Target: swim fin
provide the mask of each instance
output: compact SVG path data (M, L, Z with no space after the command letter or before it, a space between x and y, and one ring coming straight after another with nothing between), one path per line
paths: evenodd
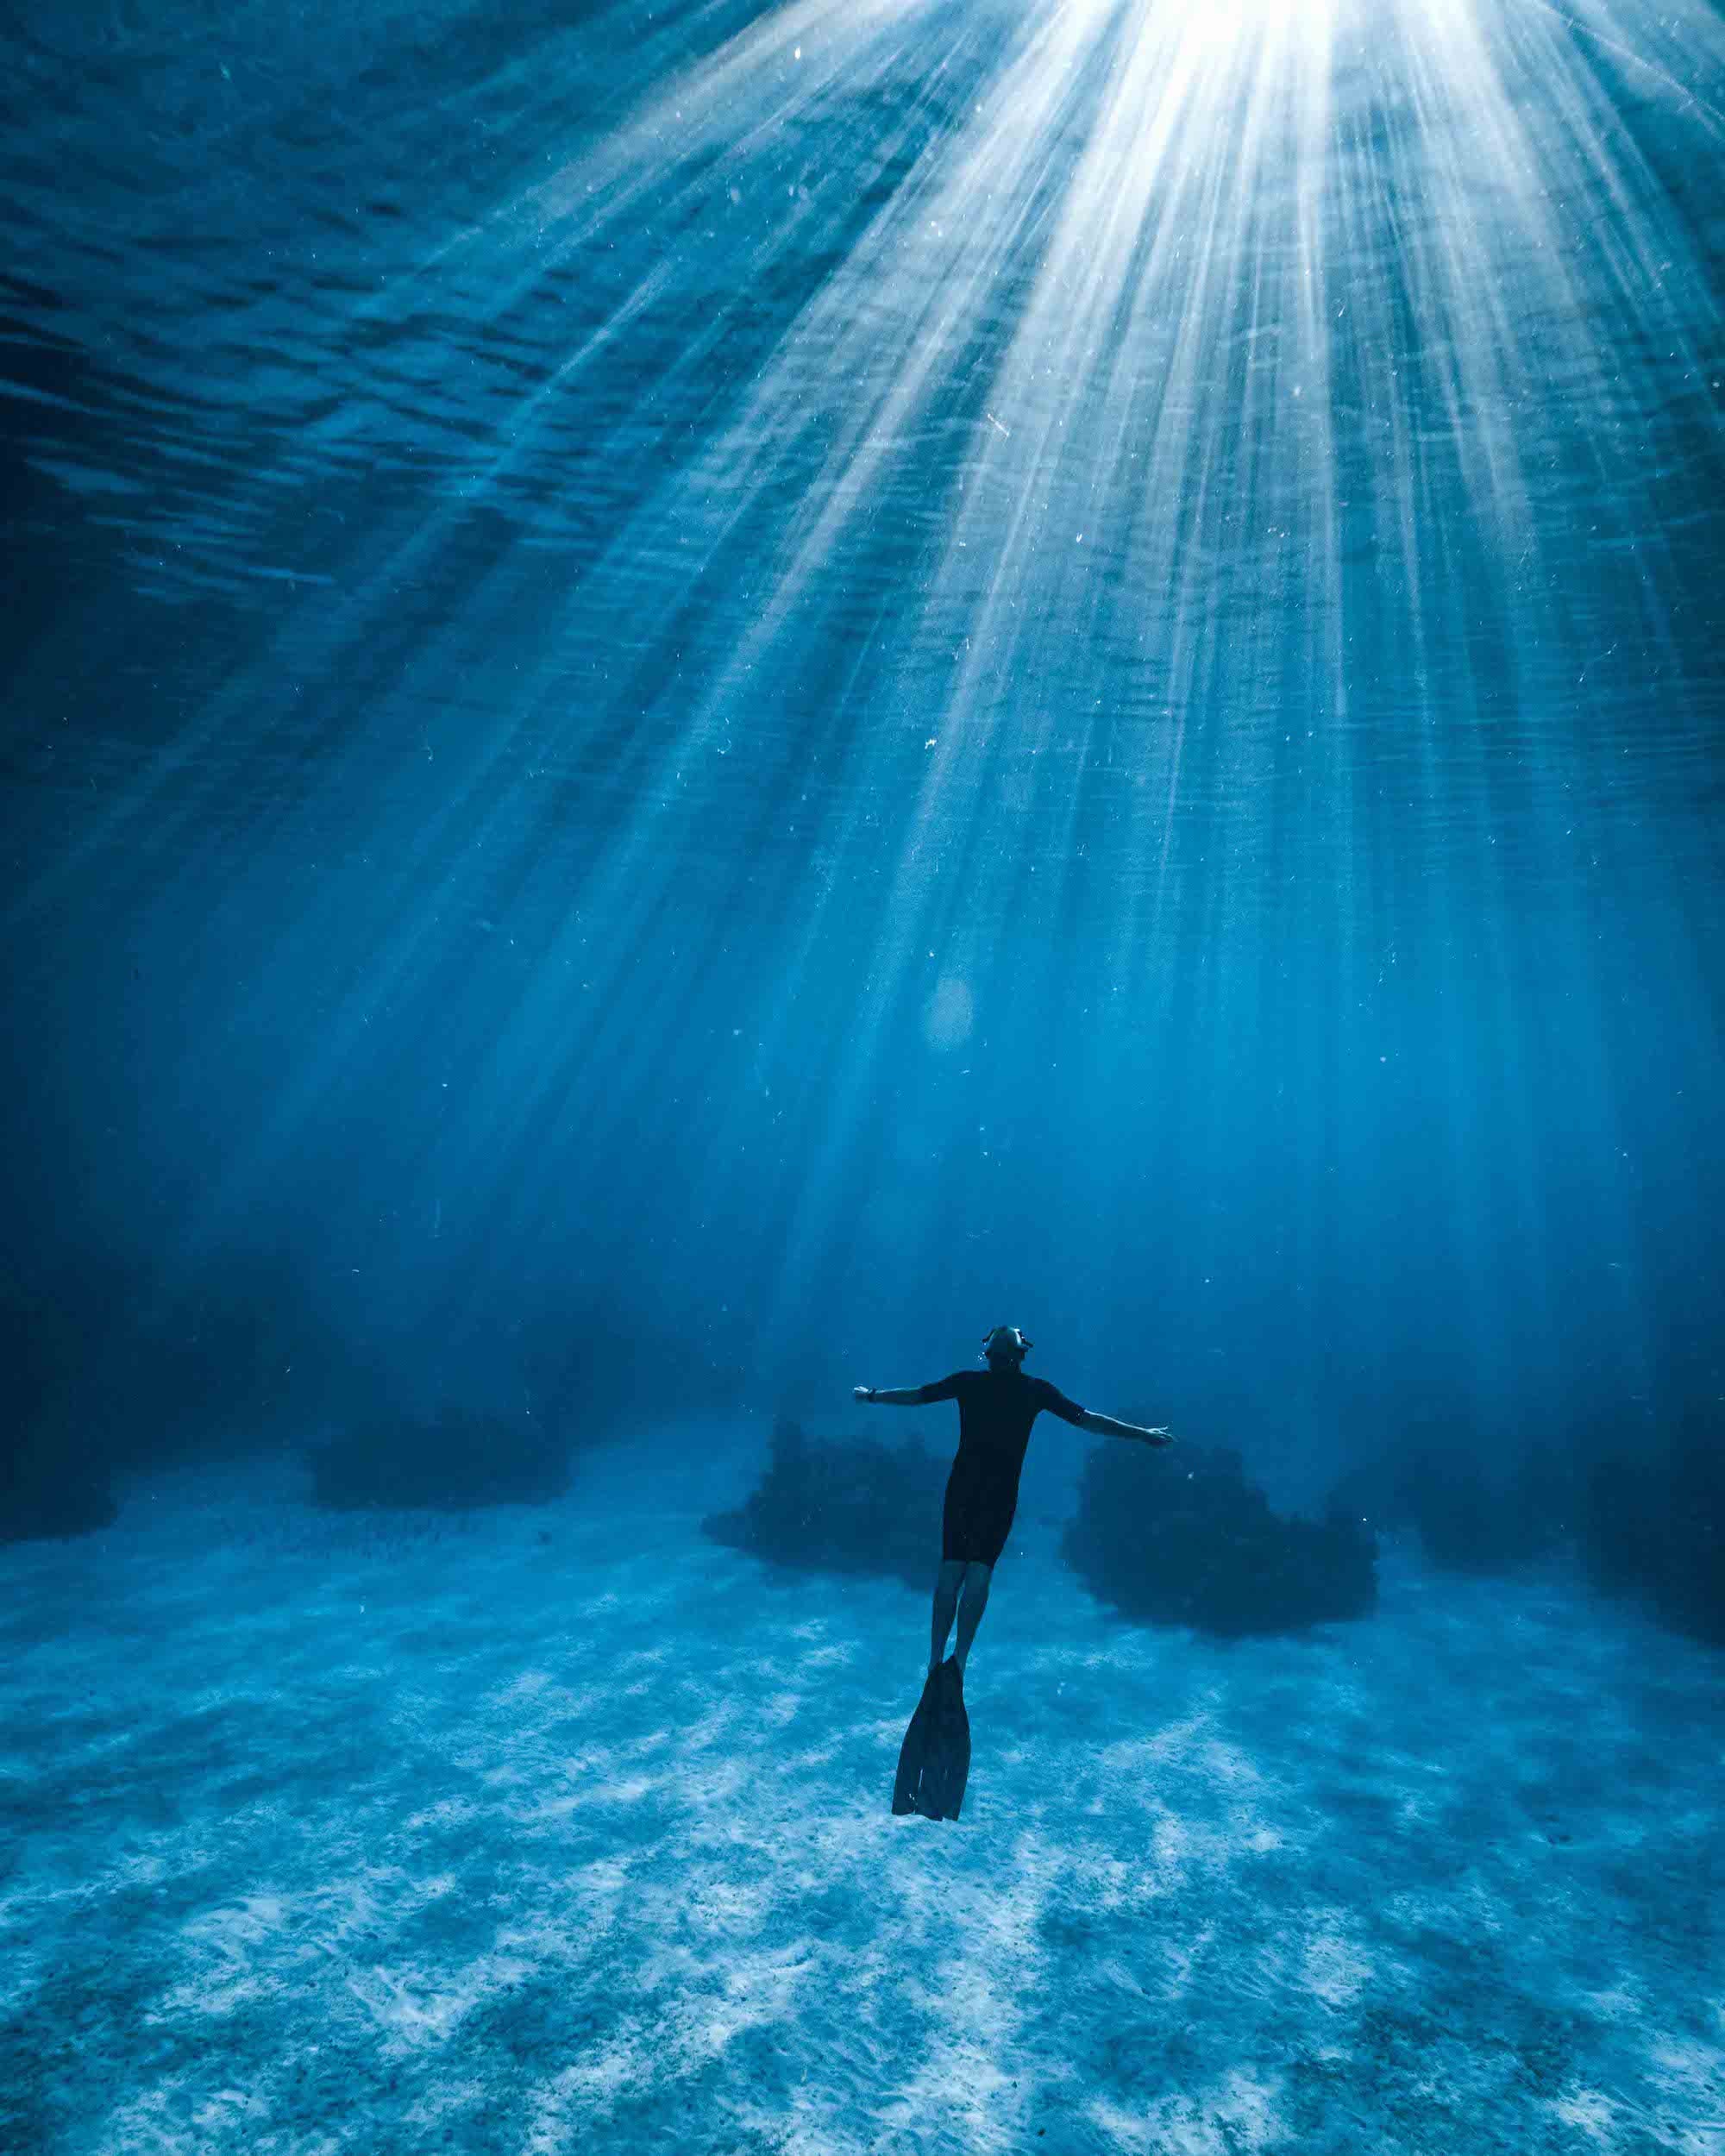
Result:
M934 1820L959 1818L968 1777L970 1742L961 1672L955 1658L950 1658L929 1676L902 1745L892 1802L894 1814L915 1813Z

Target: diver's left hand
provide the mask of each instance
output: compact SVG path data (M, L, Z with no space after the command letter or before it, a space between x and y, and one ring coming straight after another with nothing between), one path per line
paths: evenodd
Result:
M875 1388L859 1385L853 1388L853 1399L859 1403L867 1403L872 1401Z

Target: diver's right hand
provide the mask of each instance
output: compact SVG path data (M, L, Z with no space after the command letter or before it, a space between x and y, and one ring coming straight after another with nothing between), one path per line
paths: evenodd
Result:
M875 1396L875 1388L869 1387L859 1385L853 1388L853 1399L859 1403L871 1402Z

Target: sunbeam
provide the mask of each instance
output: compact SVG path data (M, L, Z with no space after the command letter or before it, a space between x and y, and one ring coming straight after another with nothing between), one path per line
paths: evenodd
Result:
M227 229L255 214L282 268L210 304L198 429L135 427L110 511L148 604L228 605L282 577L129 780L80 807L67 844L21 881L10 919L33 933L93 886L147 922L198 917L218 969L267 917L268 943L234 971L224 1023L281 1058L242 1138L199 1177L185 1251L223 1249L300 1160L345 1144L350 1101L411 1094L390 1175L446 1187L500 1267L603 1207L609 1165L646 1145L675 1156L687 1222L724 1223L763 1357L794 1360L812 1281L835 1294L957 1231L991 1263L1024 1218L1002 1156L1044 1134L1102 1263L1142 1263L1141 1196L1176 1140L1240 1165L1281 1111L1189 1091L1167 1040L1194 1025L1227 1065L1278 1039L1313 1087L1339 1083L1335 1021L1395 1007L1418 969L1448 1093L1359 1106L1374 1147L1414 1130L1452 1151L1454 1246L1484 1236L1502 1186L1465 1099L1473 1058L1436 1014L1481 997L1515 1095L1516 1246L1542 1278L1546 1162L1508 929L1518 909L1565 908L1573 863L1600 864L1709 741L1709 654L1692 613L1716 511L1721 320L1703 172L1720 169L1725 32L1709 8L1539 0L1068 0L1065 5L805 0L656 18L599 97L584 46L558 36L422 114L373 97L341 153L381 209L295 247L253 163L235 166ZM101 326L110 367L166 411L192 393L193 341L168 348L145 299ZM275 74L234 53L227 135L298 108ZM26 177L21 273L53 290L68 236ZM168 249L174 152L117 220L132 250ZM494 115L495 172L455 174L436 155L436 130ZM1302 1187L1339 1170L1321 1119L1289 1137ZM1619 699L1650 676L1663 684L1659 725L1622 741ZM193 110L180 47L160 55L162 108ZM399 1230L435 1298L460 1219L429 1250ZM1502 1344L1499 1288L1482 1279L1473 1327ZM423 154L425 210L406 214L401 158ZM1157 1133L1116 1173L1122 1118ZM236 805L236 774L267 768L279 783Z

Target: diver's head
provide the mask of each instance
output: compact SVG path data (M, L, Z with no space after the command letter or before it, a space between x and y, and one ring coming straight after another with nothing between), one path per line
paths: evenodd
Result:
M991 1369L1019 1368L1032 1344L1017 1326L999 1326L992 1329L984 1339L982 1351Z

